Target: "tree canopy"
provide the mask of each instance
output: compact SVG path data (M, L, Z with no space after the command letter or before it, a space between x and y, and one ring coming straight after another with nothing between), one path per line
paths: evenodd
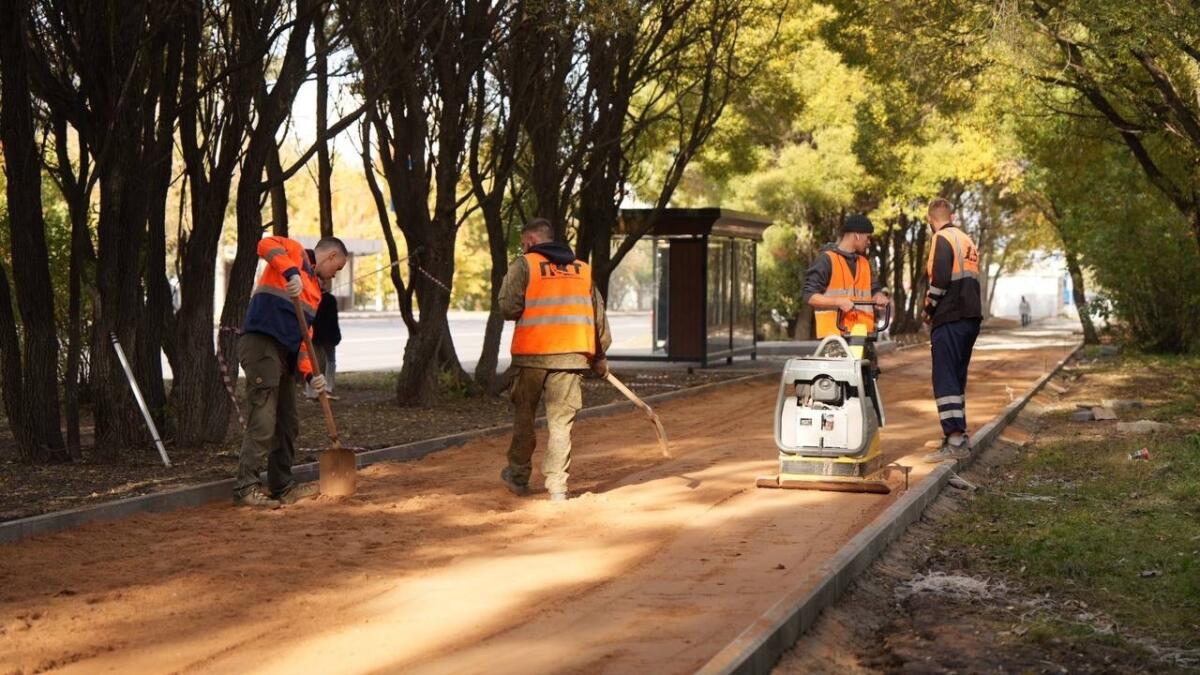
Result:
M386 290L410 330L395 395L399 405L428 405L446 384L478 394L504 386L496 365L503 321L494 302L521 222L540 214L595 268L598 287L639 299L651 277L637 238L612 236L622 206L721 206L766 214L776 221L759 250L759 325L775 310L806 328L801 288L804 267L850 212L866 213L877 227L871 255L897 301L896 331L918 330L929 236L924 210L931 197L946 196L981 249L988 302L998 278L1049 252L1060 253L1069 271L1089 341L1097 336L1090 318L1104 316L1147 348L1181 351L1198 347L1189 323L1200 307L1200 286L1190 282L1200 265L1200 8L1188 3L1073 0L992 3L975 0L649 0L539 2L535 0L275 0L117 3L106 0L19 0L0 4L0 134L4 171L0 219L0 393L23 459L35 462L79 456L81 406L94 406L96 451L114 460L146 438L110 345L113 334L125 345L159 424L178 444L198 445L224 437L230 414L217 363L233 361L234 333L244 314L264 232L382 238L381 275L355 282ZM490 310L484 347L474 374L461 368L446 317L453 308ZM169 389L163 382L160 353L166 354L175 377ZM218 265L229 288L216 294Z

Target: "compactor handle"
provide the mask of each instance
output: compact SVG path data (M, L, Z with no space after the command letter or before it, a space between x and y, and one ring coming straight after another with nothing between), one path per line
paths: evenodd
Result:
M883 308L882 320L880 316L880 308L872 302L854 302L854 307L869 307L874 314L875 318L875 331L868 335L873 338L881 332L889 328L892 320L892 305L890 303ZM837 311L837 328L843 334L849 334L850 329L844 325L845 312L839 308Z

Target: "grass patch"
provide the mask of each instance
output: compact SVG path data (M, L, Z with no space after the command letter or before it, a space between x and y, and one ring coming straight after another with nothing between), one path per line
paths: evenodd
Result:
M1195 433L1200 374L1200 357L1170 358L1132 354L1090 372L1079 396L1120 397L1143 394L1148 405L1136 415L1176 424L1176 430L1151 437L1122 437L1094 431L1099 427L1068 424L1063 414L1047 420L1035 443L1003 469L1003 476L946 523L938 545L948 549L966 549L968 565L1016 579L1030 591L1081 602L1115 622L1122 634L1128 631L1163 643L1192 648L1200 647L1200 433ZM1049 620L1038 624L1037 636L1078 637L1060 622ZM1127 453L1146 446L1152 455L1150 461L1130 461Z

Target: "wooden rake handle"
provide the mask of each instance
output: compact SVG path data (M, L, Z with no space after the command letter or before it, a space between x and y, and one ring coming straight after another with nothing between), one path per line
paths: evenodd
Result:
M609 371L603 378L607 381L644 412L653 424L658 438L662 455L667 458L671 457L665 430L659 418L649 405L644 402L633 392Z
M299 297L293 297L293 303L302 339L308 353L314 376L321 374L320 366L316 358L316 354L310 337L308 324L304 316L302 306ZM328 435L332 444L332 448L337 449L341 447L336 426L331 407L326 391L322 389L319 396L323 411Z

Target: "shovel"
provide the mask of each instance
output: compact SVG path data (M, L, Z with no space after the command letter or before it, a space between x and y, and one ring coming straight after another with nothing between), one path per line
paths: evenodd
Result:
M643 401L609 371L604 378L634 404L643 410L654 426L663 456L667 458L671 457L665 430L657 414Z
M322 453L319 459L319 489L321 494L333 496L349 496L356 492L356 457L352 451L341 446L327 393L323 389L319 395L331 446ZM299 298L292 298L301 334L309 355L314 375L321 374Z

